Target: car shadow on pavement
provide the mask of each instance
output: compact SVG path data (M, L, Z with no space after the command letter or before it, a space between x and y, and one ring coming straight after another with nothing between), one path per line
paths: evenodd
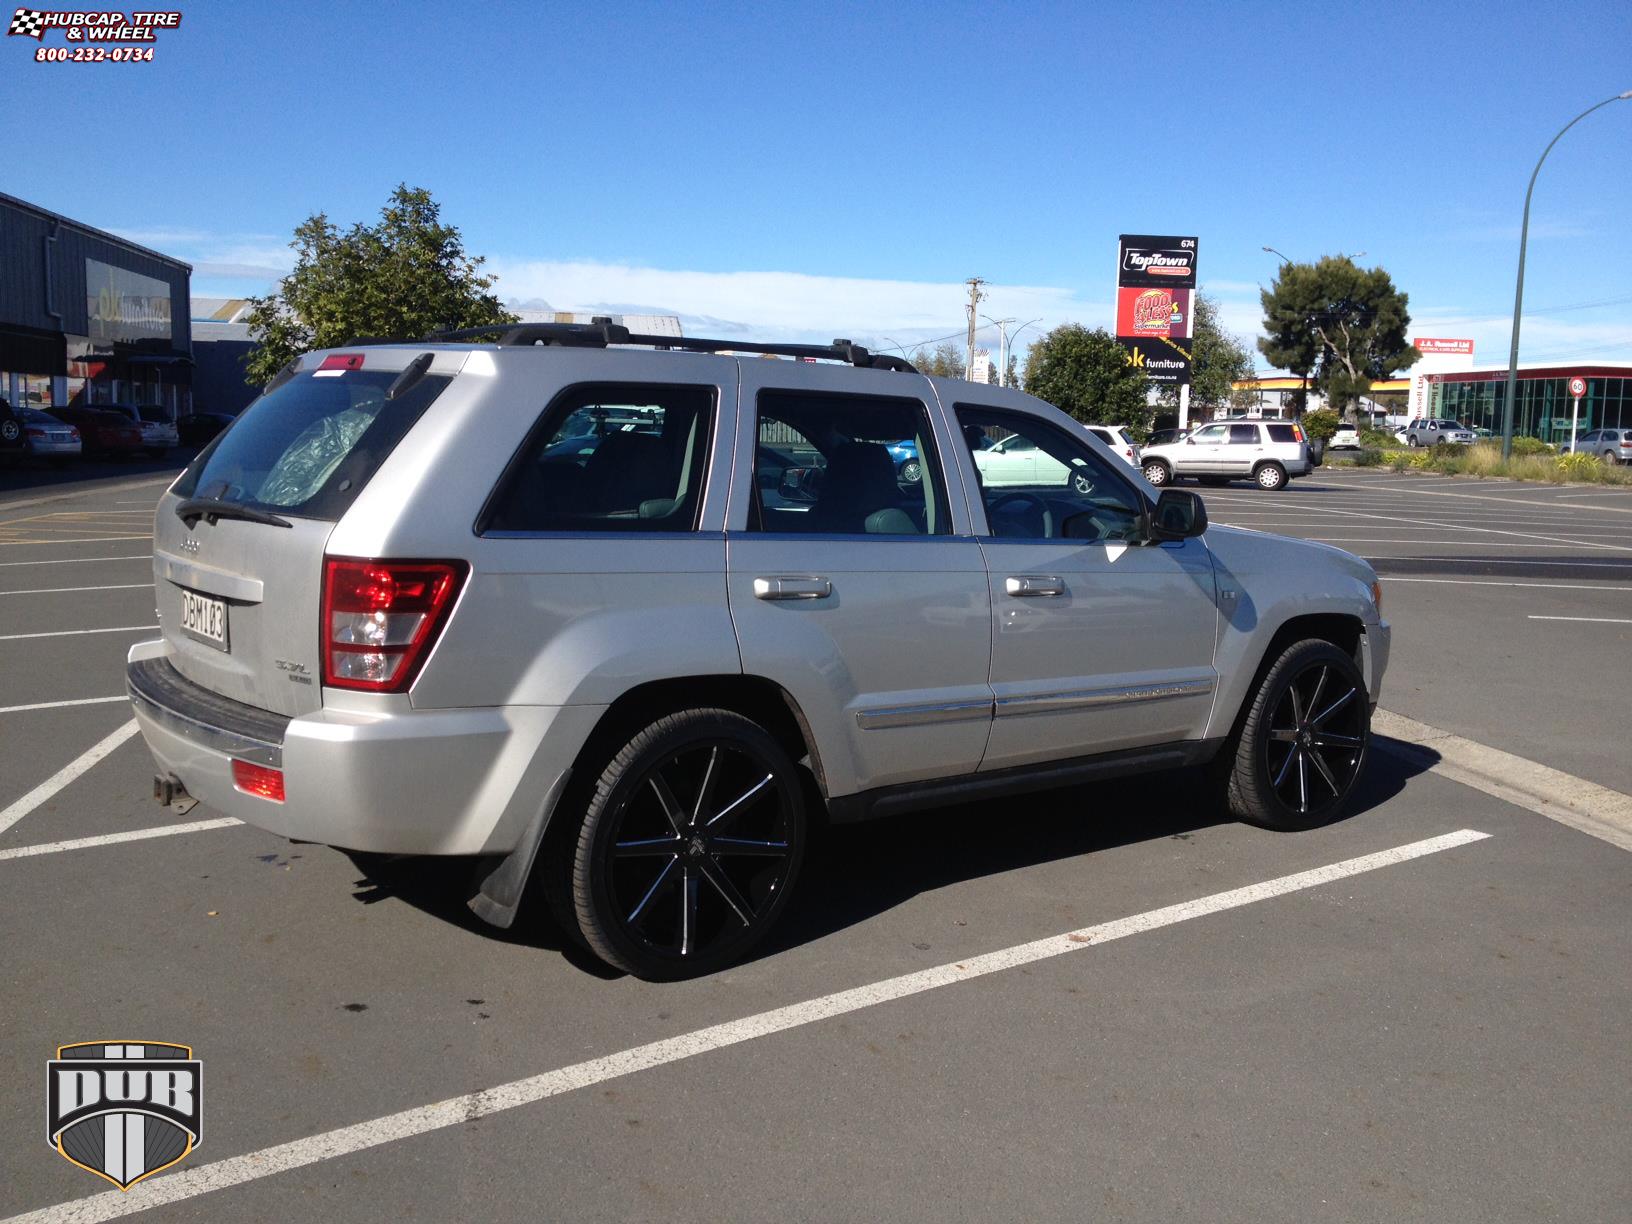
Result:
M1140 842L1182 837L1230 821L1199 771L1190 770L1042 792L1005 800L953 806L861 824L817 827L788 912L749 960L770 956L860 924L923 893L972 880ZM467 861L426 857L350 855L361 872L353 898L366 905L396 899L483 938L559 952L574 966L603 979L620 976L562 933L550 918L536 887L530 887L515 925L507 930L489 926L467 908L471 875ZM1356 819L1398 795L1409 781L1439 760L1433 751L1378 736L1344 821Z

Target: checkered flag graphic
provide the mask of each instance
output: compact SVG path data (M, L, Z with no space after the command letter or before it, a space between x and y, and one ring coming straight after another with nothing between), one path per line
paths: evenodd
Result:
M46 13L37 10L17 8L8 29L8 36L23 36L43 40Z

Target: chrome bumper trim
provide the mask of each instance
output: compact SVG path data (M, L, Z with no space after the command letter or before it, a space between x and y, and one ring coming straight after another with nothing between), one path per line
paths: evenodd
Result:
M1058 713L1074 710L1209 694L1215 689L1216 681L1211 678L1165 684L1133 686L997 698L995 717L1012 717L1043 713Z

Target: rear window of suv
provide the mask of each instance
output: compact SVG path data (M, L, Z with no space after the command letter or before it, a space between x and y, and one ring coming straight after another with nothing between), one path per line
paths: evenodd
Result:
M192 463L173 489L181 497L209 497L259 509L333 521L339 519L412 426L451 381L447 376L423 376L392 398L389 393L402 371L347 370L341 373L304 371L261 396Z
M1294 443L1298 440L1294 426L1290 424L1270 424L1266 426L1271 443Z

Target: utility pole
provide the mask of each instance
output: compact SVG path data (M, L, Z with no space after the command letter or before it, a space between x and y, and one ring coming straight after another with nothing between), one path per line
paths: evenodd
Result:
M969 377L973 370L978 313L978 304L988 296L979 288L985 283L981 278L973 277L964 282L968 285L970 301L966 307L967 319L967 351L965 377Z

